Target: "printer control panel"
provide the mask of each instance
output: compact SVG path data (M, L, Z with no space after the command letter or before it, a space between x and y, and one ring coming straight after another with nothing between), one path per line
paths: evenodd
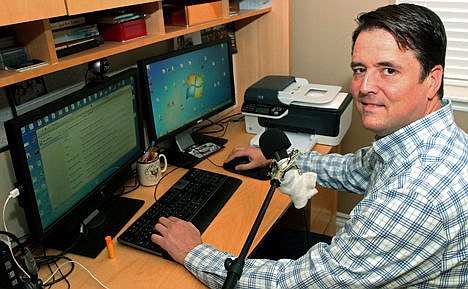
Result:
M255 103L246 103L244 102L241 109L242 112L248 114L252 114L264 116L269 117L267 116L274 117L280 117L284 114L287 113L287 108L285 107L266 105Z

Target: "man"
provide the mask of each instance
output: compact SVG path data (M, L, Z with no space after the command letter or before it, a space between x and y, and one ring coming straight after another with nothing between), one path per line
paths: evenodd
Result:
M450 101L443 100L442 84L446 43L444 28L439 18L428 9L410 4L386 6L360 16L354 35L351 66L353 73L351 90L364 127L375 133L376 139L371 146L343 156L335 154L321 156L314 152L303 154L296 160L300 169L317 173L317 182L324 187L363 194L364 198L350 214L350 219L333 239L331 244L318 243L298 260L259 260L247 259L238 286L242 288L372 288L377 287L392 288L401 287L424 288L468 288L468 237L467 233L468 213L468 135L454 124ZM163 236L153 235L152 240L161 246L198 278L210 287L221 287L226 275L223 263L226 258L232 256L202 243L199 232L191 224L174 218L161 218L155 228ZM269 164L257 148L247 147L233 150L226 161L241 156L248 156L251 163L239 165L237 169L246 169Z

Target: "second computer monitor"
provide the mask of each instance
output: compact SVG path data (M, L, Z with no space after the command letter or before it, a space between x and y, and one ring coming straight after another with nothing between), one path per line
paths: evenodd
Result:
M149 139L159 142L171 138L175 138L179 147L182 151L193 145L193 141L190 137L190 130L193 126L226 109L235 105L235 93L230 39L223 39L190 47L140 61L139 67L143 77L148 116L147 125Z

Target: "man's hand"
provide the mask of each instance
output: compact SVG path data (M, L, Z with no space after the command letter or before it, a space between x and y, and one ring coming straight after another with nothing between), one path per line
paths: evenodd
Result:
M271 160L267 160L259 148L252 146L246 146L242 147L237 147L232 150L223 163L227 163L236 158L241 157L248 157L250 162L245 164L238 165L235 169L238 170L247 170L267 166L271 164Z
M199 231L192 223L173 217L165 218L167 217L161 217L155 227L153 228L161 234L152 234L151 240L168 252L171 257L177 262L183 265L186 256L191 250L202 243L201 235Z

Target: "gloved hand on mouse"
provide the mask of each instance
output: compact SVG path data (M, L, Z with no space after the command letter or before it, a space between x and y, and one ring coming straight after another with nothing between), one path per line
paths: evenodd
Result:
M317 189L315 188L317 175L316 173L310 172L303 173L296 169L292 169L285 173L279 189L283 193L289 195L295 207L295 208L299 209L305 207L309 199L313 196L318 193Z

